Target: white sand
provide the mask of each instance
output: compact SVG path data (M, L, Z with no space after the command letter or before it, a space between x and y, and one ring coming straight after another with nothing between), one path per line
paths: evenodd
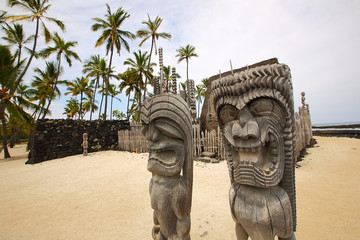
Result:
M13 157L11 160L0 158L0 239L151 239L152 217L148 187L151 175L146 169L147 155L112 151L93 153L86 157L80 155L49 161L34 165L25 165L27 154L23 145L10 150ZM360 139L315 137L318 141L317 147L309 149L309 154L296 170L297 188L298 226L296 234L298 240L309 239L360 239ZM234 223L231 217L228 198L228 191L230 184L226 163L210 164L195 162L191 235L193 240L200 239L236 239L234 231Z

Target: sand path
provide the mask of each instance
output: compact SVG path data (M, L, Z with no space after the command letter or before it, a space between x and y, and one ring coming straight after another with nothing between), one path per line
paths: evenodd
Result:
M86 157L80 155L49 161L34 165L25 165L26 155L24 146L16 146L11 152L13 158L9 160L0 159L0 239L151 239L152 217L148 185L151 175L146 169L147 155L112 151L93 153ZM360 239L360 139L316 137L318 143L315 148L308 149L309 154L298 164L302 167L296 169L298 218L298 226L296 234L298 240L309 239ZM235 239L234 224L230 214L228 196L228 191L230 184L226 163L210 164L194 162L194 180L191 235L193 240Z

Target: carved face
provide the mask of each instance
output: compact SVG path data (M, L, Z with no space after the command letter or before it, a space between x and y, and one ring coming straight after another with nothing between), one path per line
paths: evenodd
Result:
M176 125L167 119L156 119L148 124L143 126L143 133L148 141L149 153L148 167L146 168L151 172L163 176L170 176L179 175L183 166L185 158L185 148L182 133L177 129Z
M227 104L220 109L219 114L220 124L222 125L225 138L228 143L228 158L231 177L233 181L243 184L260 187L270 187L278 184L282 178L284 165L284 152L283 125L285 121L284 116L280 107L275 101L267 98L262 98L249 103L241 109L239 109L232 105Z

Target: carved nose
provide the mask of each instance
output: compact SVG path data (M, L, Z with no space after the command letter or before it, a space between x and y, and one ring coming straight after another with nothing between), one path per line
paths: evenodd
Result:
M259 128L257 122L254 120L250 120L249 122L245 123L243 127L241 126L240 122L237 122L233 124L232 130L233 138L237 138L245 140L252 139L257 139L259 135Z
M232 133L234 138L239 138L245 140L252 138L258 139L259 135L259 127L256 121L250 112L247 107L244 107L240 112L239 117L239 121L235 122L232 128Z

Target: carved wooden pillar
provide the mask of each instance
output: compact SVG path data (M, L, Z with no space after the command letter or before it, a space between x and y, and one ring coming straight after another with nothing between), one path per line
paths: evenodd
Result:
M164 93L164 81L163 64L163 49L161 48L159 48L159 60L160 76L159 84L160 86L160 94Z
M174 66L172 69L172 92L173 94L177 94L177 83L176 74L176 70Z
M192 118L193 118L193 122L196 118L196 109L195 92L195 87L194 80L189 79L189 80L186 81L187 89L187 99L188 105L190 109Z
M295 172L295 159L294 155L295 143L295 129L293 97L290 69L284 64L273 64L253 68L213 81L212 88L214 95L214 103L219 122L227 148L227 159L231 182L230 193L230 203L232 215L236 225L237 240L246 240L249 236L254 240L273 240L276 235L281 239L295 239L294 231L296 227Z
M192 194L193 168L192 149L192 131L190 111L185 101L179 95L167 94L161 94L147 100L142 104L140 115L143 125L143 132L148 142L149 150L149 158L147 168L152 174L150 185L151 206L154 211L154 225L152 233L152 237L157 240L176 239L190 240L190 217Z

